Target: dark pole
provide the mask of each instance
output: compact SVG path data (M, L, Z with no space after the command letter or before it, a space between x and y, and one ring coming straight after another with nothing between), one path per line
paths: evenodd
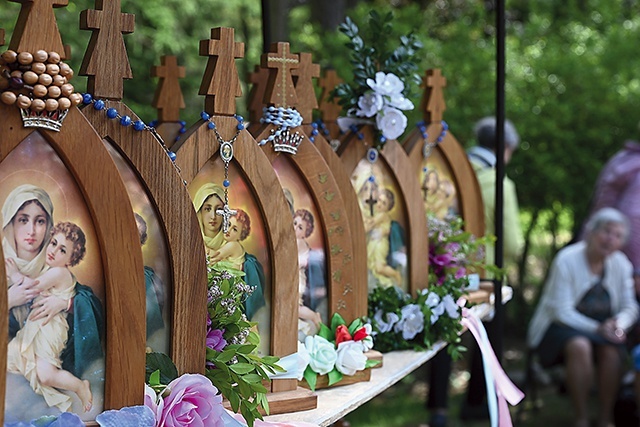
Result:
M497 48L496 57L496 150L497 157L496 166L495 222L496 243L495 248L495 261L498 268L503 268L503 240L504 236L503 217L503 185L505 164L504 163L504 133L505 111L505 0L497 0L496 19L496 32L497 36L496 43ZM498 359L501 360L503 351L502 343L504 324L504 308L502 302L502 279L496 278L494 283L495 303L495 316L493 322L493 346Z
M261 0L262 18L262 24L263 46L263 53L268 53L271 43L271 16L269 4L269 0Z

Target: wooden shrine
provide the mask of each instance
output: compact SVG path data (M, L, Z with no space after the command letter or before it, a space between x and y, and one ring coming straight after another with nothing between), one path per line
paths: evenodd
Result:
M399 142L395 140L387 140L380 151L373 150L376 131L372 125L362 125L354 132L347 133L342 139L337 151L350 178L357 195L367 236L367 245L369 280L369 290L379 283L383 286L399 286L409 292L414 293L428 285L428 233L426 217L423 206L412 202L420 199L420 189L411 168L409 159ZM368 158L373 154L375 159Z
M242 127L242 119L235 115L235 97L242 95L234 58L243 57L244 45L234 41L234 30L229 28L213 28L210 40L201 40L200 55L209 57L200 92L205 95L205 111L202 119L191 127L174 147L176 162L186 183L199 216L204 219L206 213L203 209L206 200L211 200L216 209L235 210L237 214L220 221L203 219L202 228L207 238L207 226L211 229L213 237L205 239L208 254L213 257L221 246L216 240L218 235L230 240L231 234L226 232L225 225L234 226L241 222L240 240L246 257L250 257L264 269L264 283L259 283L264 296L262 307L253 314L246 313L249 320L257 321L261 337L262 353L284 356L297 352L297 296L298 272L296 243L288 204L277 177L269 161L248 131ZM271 393L268 397L271 414L309 409L316 407L316 395L297 387L297 380L276 379L271 382ZM225 176L225 159L228 165L228 175ZM224 187L229 191L227 196L223 195Z
M70 68L61 59L65 57L51 6L65 6L66 2L22 2L22 9L9 48L12 53L4 53L1 68L16 71L15 60L21 64L22 79L28 83L37 70L49 76L38 81L41 85L50 87L45 95L36 84L33 89L3 86L0 107L2 119L0 134L0 202L3 208L3 246L6 263L15 267L0 276L2 283L8 280L9 299L0 298L10 309L10 343L3 338L1 379L4 384L0 404L8 403L0 413L3 422L28 421L38 416L68 408L89 422L103 410L143 403L145 353L144 338L145 334L144 293L143 261L136 225L127 193L118 171L96 130L76 106L83 99L68 82L72 75ZM23 367L32 355L16 350L29 331L34 329L61 343L50 349L56 354L61 347L62 367L73 375L74 392L67 394L53 388L47 391L47 400L32 390L26 377L30 375ZM36 278L45 283L44 262L64 276L44 295L37 296L31 310L46 298L56 297L66 305L69 336L63 321L51 319L46 328L35 320L20 321L29 313L23 298L13 298L19 289L14 283L24 284ZM44 251L65 244L73 248L68 262ZM34 235L24 240L22 224L34 223ZM42 72L42 64L52 65ZM53 318L62 319L62 311ZM73 360L66 358L71 352Z
M443 120L443 114L446 108L443 90L446 85L446 80L439 69L427 70L423 79L424 93L421 104L425 121L411 131L403 143L409 157L414 176L418 176L423 204L426 212L431 212L440 219L444 219L451 215L463 217L466 230L479 237L485 234L483 202L476 176L464 150Z
M151 77L156 77L160 79L157 86L152 105L158 110L158 117L157 124L154 126L164 142L167 148L171 149L173 145L186 129L186 122L180 119L180 110L185 108L185 104L182 92L180 86L180 80L186 76L185 67L178 65L177 56L165 55L161 57L161 65L153 67L151 71Z
M319 81L319 85L321 89L319 108L320 112L319 129L324 138L331 142L333 149L337 149L342 133L337 123L337 120L341 112L342 107L338 103L331 95L336 86L343 82L334 69L326 69Z
M93 98L82 108L82 112L96 129L117 165L128 192L140 235L143 253L147 302L147 348L170 355L180 372L204 372L205 348L201 343L205 342L206 331L202 319L206 318L206 306L200 302L206 299L207 278L200 229L189 195L162 139L153 129L146 125L122 102L122 75L109 58L118 58L118 63L128 63L126 52L112 47L123 45L121 22L133 22L133 16L120 12L120 0L103 3L100 10L86 10L81 13L81 28L92 30L92 39L104 38L104 47L110 50L99 52L91 51L96 45L90 44L84 58L83 69L89 69L88 63L95 62L95 72L88 77L88 86L94 89ZM95 15L115 18L96 21ZM112 82L98 86L95 81ZM126 32L133 32L133 27L128 25ZM170 110L174 116L177 111Z
M303 329L306 322L304 311L309 308L315 312L320 313L323 323L330 324L332 314L339 313L347 322L366 315L366 272L363 268L362 255L355 253L363 250L362 233L355 236L360 239L360 246L356 245L351 230L352 226L343 196L343 191L334 176L331 168L310 138L310 133L305 137L301 119L298 126L285 128L273 123L267 122L254 131L254 135L271 163L292 205L292 219L296 232L300 273L300 324ZM289 44L281 42L272 44L270 51L262 56L262 68L270 70L264 96L266 107L286 114L306 114L308 118L317 105L312 78L319 74L319 66L312 64L310 53L293 54L289 52ZM324 295L325 305L318 298L313 298L314 294ZM300 335L316 334L313 328ZM325 276L320 280L314 279L314 274ZM306 228L306 233L298 231L300 227ZM321 271L314 273L314 268Z

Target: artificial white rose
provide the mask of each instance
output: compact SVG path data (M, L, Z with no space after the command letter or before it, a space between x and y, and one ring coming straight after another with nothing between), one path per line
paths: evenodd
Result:
M442 300L443 305L445 310L450 318L455 319L459 317L460 316L459 309L460 308L456 303L451 295L445 295Z
M341 342L338 346L337 353L337 357L335 364L336 369L343 374L352 376L358 371L364 369L368 358L364 355L361 342L350 341Z
M402 332L403 339L407 340L411 340L419 333L423 331L424 327L424 316L419 306L415 304L409 304L401 308L401 319L394 327L395 332Z
M432 307L432 313L430 319L432 326L445 311L445 306L442 301L439 304L434 307Z
M386 74L383 72L377 72L375 76L375 80L369 78L366 82L375 92L381 95L392 95L401 94L404 89L404 83L395 74L391 73Z
M310 357L309 364L313 371L321 375L327 374L329 372L334 368L337 356L337 354L333 344L320 336L315 335L305 337L305 346Z
M431 308L432 308L436 306L440 303L440 297L436 294L430 291L424 304Z
M377 127L382 133L385 138L390 139L396 139L402 135L406 128L407 124L407 117L398 109L390 107L384 107L376 116L376 123Z
M359 109L356 111L356 115L360 117L372 117L378 113L383 107L383 99L381 95L374 93L368 93L361 96L358 101L358 105Z
M393 327L400 319L396 313L390 312L385 314L385 320L383 320L383 312L380 308L374 315L374 319L381 334L390 331Z
M397 108L401 110L411 110L414 108L414 104L408 99L401 94L397 94L390 97L390 99L387 104L392 107Z

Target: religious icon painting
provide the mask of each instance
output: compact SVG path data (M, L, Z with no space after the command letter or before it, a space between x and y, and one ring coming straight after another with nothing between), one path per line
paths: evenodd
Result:
M445 162L440 152L436 149L431 155L423 160L419 177L421 184L422 196L422 200L425 206L425 210L432 213L438 218L443 220L449 217L460 216L460 208L459 195L451 168Z

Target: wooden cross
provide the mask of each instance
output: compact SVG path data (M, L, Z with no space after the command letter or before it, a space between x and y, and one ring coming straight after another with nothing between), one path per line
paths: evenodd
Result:
M335 122L341 113L342 108L338 103L336 98L331 98L331 93L337 85L343 82L337 74L335 70L331 69L325 70L324 77L319 79L319 85L322 89L319 108L324 122Z
M80 17L80 28L84 30L92 30L91 38L80 69L80 75L88 76L88 90L94 97L121 100L123 96L123 79L132 79L133 77L124 41L122 34L133 33L135 24L135 16L131 14L121 13L121 0L95 0L96 9L82 11Z
M200 95L205 95L205 110L210 114L234 115L236 111L235 98L242 96L242 89L235 62L235 58L244 58L244 44L240 42L234 42L234 28L219 27L211 29L211 39L200 41L199 55L209 57L199 92Z
M166 55L161 57L161 66L152 66L151 76L160 78L154 97L152 105L158 109L159 122L178 122L180 119L180 109L185 109L185 104L179 81L180 78L184 78L186 75L185 67L178 65L176 56L170 56Z
M369 207L370 211L370 215L373 216L374 214L374 205L377 204L378 200L373 197L373 191L371 191L371 192L368 199L365 200L365 203L370 206Z
M234 210L230 209L229 205L225 204L222 209L216 209L215 214L223 217L223 223L222 230L225 234L228 232L230 219L231 216L235 216L237 214L237 210Z
M295 89L298 100L296 107L298 111L301 115L303 120L303 124L307 124L313 122L313 112L318 106L313 79L320 77L320 66L312 62L312 53L299 53L299 67L291 71L294 78Z
M299 55L291 54L289 48L289 43L283 42L279 42L271 45L271 52L261 55L261 67L275 70L270 72L267 86L265 92L264 103L286 108L297 105L297 98L291 73L291 70L298 68L299 64Z
M64 7L68 5L68 0L8 0L22 5L9 46L9 49L19 52L25 51L34 53L39 50L43 49L49 52L53 51L58 53L62 59L66 59L65 51L59 31L53 8Z
M423 99L422 104L423 111L425 114L424 118L427 123L433 123L442 121L444 111L446 110L446 106L443 94L443 89L446 85L446 79L441 74L440 69L430 69L432 70L427 70L423 80L424 87L426 88Z
M423 193L423 201L426 202L427 200L428 191L429 189L427 183L427 179L425 178L421 187L421 189Z
M249 75L249 80L252 85L249 95L248 104L250 123L258 123L262 117L264 104L264 96L269 76L269 70L256 64L254 72Z

